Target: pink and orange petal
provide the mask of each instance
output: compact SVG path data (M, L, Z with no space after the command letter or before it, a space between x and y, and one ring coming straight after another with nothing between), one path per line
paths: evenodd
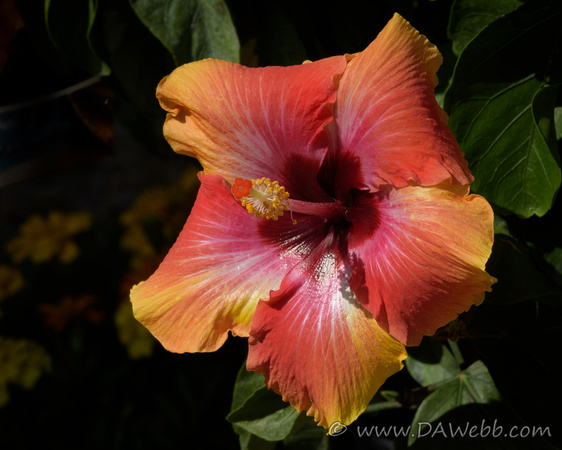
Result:
M319 191L312 178L299 176L296 165L301 166L303 174L316 172L320 166L327 150L328 141L323 128L331 118L331 105L335 100L338 81L346 66L346 57L340 56L298 66L282 67L249 68L219 60L203 60L179 67L160 83L157 93L161 105L168 113L164 128L164 134L174 151L198 158L207 174L219 174L231 183L238 177L249 179L265 176L278 181L295 197L310 195L310 191Z
M469 184L473 179L459 147L450 129L446 126L447 116L435 100L434 87L437 83L436 73L443 60L437 48L400 16L396 13L378 36L366 49L351 60L341 79L334 114L336 131L340 153L349 153L359 161L359 172L356 183L344 176L338 181L345 184L339 190L354 188L375 190L382 185L389 184L401 188L411 182L426 186L438 184L450 177L454 184Z
M447 324L472 306L480 304L495 281L484 269L490 255L493 242L493 211L484 198L476 195L460 195L460 189L452 190L435 187L421 187L409 186L401 189L389 188L374 195L358 198L351 221L353 225L349 235L350 260L355 261L354 283L360 286L362 303L373 315L382 328L407 346L418 345L424 335L433 335L438 328ZM363 216L373 214L377 217L375 224L366 223Z
M146 281L134 287L131 296L135 317L144 324L167 349L174 352L191 352L214 351L224 343L229 331L238 336L248 336L254 311L258 301L269 296L270 291L278 288L292 261L291 255L285 255L284 261L279 261L277 248L259 237L261 223L239 206L221 177L216 175L201 175L202 184L197 200L183 230L172 248L156 272Z
M264 374L268 385L299 411L305 411L322 426L327 428L336 421L345 424L351 423L363 412L375 393L389 376L400 370L406 356L405 347L381 329L369 313L360 304L346 281L347 265L339 252L337 238L333 233L328 233L326 239L312 252L308 258L292 270L283 281L280 289L272 293L269 301L259 303L255 313L250 336L247 369Z

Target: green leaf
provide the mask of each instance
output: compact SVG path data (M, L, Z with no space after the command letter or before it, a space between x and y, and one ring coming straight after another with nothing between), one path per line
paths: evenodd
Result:
M444 105L450 116L449 124L465 154L475 178L471 188L503 211L527 218L534 214L542 216L550 209L562 179L554 126L555 89L547 84L558 77L560 60L552 57L560 50L562 10L557 2L534 1L489 24L463 51L456 65L452 82L445 95Z
M395 400L387 400L385 401L371 402L366 408L363 414L377 414L384 410L394 409L402 407L402 405L399 401ZM399 394L397 392L396 397L398 398Z
M330 448L328 435L326 431L323 427L319 427L312 417L303 415L300 415L296 425L288 436L282 441L283 445L283 449L290 450L327 450Z
M496 234L491 256L487 265L487 269L491 275L497 278L498 282L492 286L492 292L486 295L486 301L495 304L510 304L523 302L529 300L556 301L562 299L562 292L537 264L531 250L524 244L508 236Z
M90 38L93 25L97 14L98 0L79 1L73 0L45 0L45 21L50 38L61 53L69 59L72 64L92 75L104 76L110 73L109 67L99 58L94 49Z
M554 270L554 279L558 285L562 286L562 247L556 247L548 253L544 255L544 259ZM558 304L562 304L562 294L558 303Z
M299 416L299 414L293 407L282 401L278 395L271 391L264 388L265 389L259 391L241 408L231 412L227 417L230 422L263 439L270 441L277 441L282 440L289 435L295 423Z
M244 363L238 373L236 378L231 407L231 411L236 410L243 406L246 401L253 396L256 392L265 389L265 379L263 375L246 370Z
M451 10L450 18L448 28L448 35L452 43L453 52L458 56L466 46L484 27L498 18L518 8L523 2L519 0L455 0Z
M274 450L276 446L276 442L271 441L267 441L245 430L241 429L239 436L240 450Z
M419 347L413 347L408 349L408 357L405 362L407 370L410 374L421 386L425 387L442 382L456 376L461 372L460 365L453 354L445 344L435 339L425 337Z
M511 232L509 228L509 225L506 220L502 217L496 214L494 216L494 230L495 234L502 234L508 236L512 236Z
M223 0L130 0L131 5L140 19L146 26L161 42L173 56L177 65L206 58L213 58L235 62L239 62L240 44L227 7Z
M134 133L135 138L150 148L155 148L163 142L162 129L166 113L160 106L155 96L155 90L161 79L170 73L175 67L172 57L157 39L143 25L127 2L105 2L104 8L99 11L99 32L103 39L108 62L112 69L113 88L116 92L115 112L120 122L126 124Z
M554 120L556 132L556 139L558 140L562 139L562 107L556 107L554 111Z
M554 267L554 268L562 277L562 248L556 248L552 250L552 251L545 255L545 260Z
M232 407L227 419L234 425L237 432L241 429L267 441L279 441L285 439L290 433L300 415L292 406L282 400L280 396L265 387L263 375L247 372L243 366L239 372L234 389ZM246 433L240 433L243 437Z
M257 38L257 53L259 56L259 66L276 65L286 66L289 65L302 64L308 57L304 46L298 32L293 23L280 6L273 2L267 2L262 5L263 11L263 20L269 25L262 30L262 34Z
M423 400L416 413L412 423L412 432L408 439L408 445L412 445L422 434L426 434L427 430L422 429L422 425L430 426L451 411L466 405L487 404L500 401L500 396L486 367L481 361L477 361L451 380L442 385Z

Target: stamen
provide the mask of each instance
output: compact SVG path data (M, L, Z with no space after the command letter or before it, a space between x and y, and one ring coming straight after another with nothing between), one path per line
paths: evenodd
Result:
M232 185L231 191L235 199L241 202L241 204L250 213L259 218L271 219L276 220L283 215L285 211L290 211L293 225L298 222L293 218L293 212L303 214L321 217L335 223L340 223L346 220L348 208L338 201L324 203L316 202L308 202L297 200L289 200L289 192L276 181L263 177L265 178L246 180L248 179L237 178Z
M231 190L236 200L240 201L250 214L254 214L255 217L276 220L288 210L289 202L289 193L285 191L284 187L279 185L277 181L272 181L268 178L264 178L258 179L246 180L239 178L236 179Z

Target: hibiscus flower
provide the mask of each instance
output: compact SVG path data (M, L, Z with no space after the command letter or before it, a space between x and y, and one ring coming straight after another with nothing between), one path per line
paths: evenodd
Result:
M435 101L436 72L442 60L437 48L397 14L362 53L333 57L297 66L250 68L228 62L208 59L181 66L159 84L157 98L168 113L163 134L176 152L196 157L202 165L200 192L186 225L158 270L146 281L133 288L131 295L135 315L170 352L204 352L218 350L229 334L249 337L248 369L265 375L266 383L299 411L305 411L326 428L336 421L347 425L357 418L386 379L402 368L407 346L415 345L474 305L481 303L494 280L484 271L493 240L493 213L485 199L468 193L472 177L462 153L446 123L447 117Z

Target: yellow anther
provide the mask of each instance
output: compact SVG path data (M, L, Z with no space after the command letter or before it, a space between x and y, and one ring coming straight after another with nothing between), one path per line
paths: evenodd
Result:
M232 187L232 192L235 198L240 201L247 211L256 217L261 218L277 220L289 208L289 193L285 191L284 186L280 186L278 182L264 177L260 179L244 180L240 178L236 179Z

